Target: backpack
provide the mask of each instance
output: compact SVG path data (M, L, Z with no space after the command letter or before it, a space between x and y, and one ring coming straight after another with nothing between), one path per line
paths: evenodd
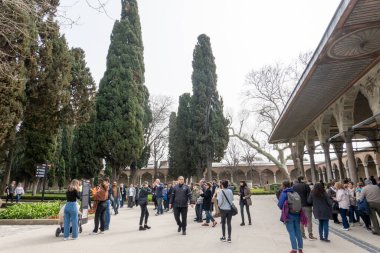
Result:
M288 192L287 195L288 199L289 213L298 214L299 214L302 208L301 198L299 194L296 192Z

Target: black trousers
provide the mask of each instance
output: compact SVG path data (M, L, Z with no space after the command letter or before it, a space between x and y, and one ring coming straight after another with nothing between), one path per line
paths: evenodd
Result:
M128 207L131 208L133 207L133 196L128 196Z
M221 215L222 233L223 237L225 237L225 232L226 228L225 227L227 221L228 238L231 238L232 227L231 226L232 214L231 210L226 210L220 209Z
M13 202L13 198L14 194L13 193L9 193L6 198L6 202L7 204L9 199L10 199L12 204Z
M99 224L100 221L100 231L104 231L105 225L105 215L107 204L106 206L106 201L102 201L98 203L97 208L95 214L95 227L93 231L94 233L98 232Z
M187 223L187 217L188 207L175 207L173 208L174 214L174 216L178 226L181 227L182 231L186 231ZM181 215L181 219L180 217Z
M140 204L141 212L139 225L142 226L142 224L145 217L145 222L144 224L146 225L148 220L149 214L147 207L147 203L143 204Z
M249 207L249 205L245 203L241 203L240 205L240 209L242 221L242 223L245 223L244 212L244 208L245 206L246 210L248 218L249 223L251 223L251 217Z

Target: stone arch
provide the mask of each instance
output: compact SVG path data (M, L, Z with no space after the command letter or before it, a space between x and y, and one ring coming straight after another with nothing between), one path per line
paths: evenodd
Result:
M243 171L239 169L238 169L236 170L235 170L233 174L234 174L233 179L235 183L240 182L238 181L243 181L247 180L246 176L245 175L244 171Z
M264 169L261 173L261 181L263 185L269 184L273 184L274 182L274 173L270 170L266 168L267 169Z
M248 180L251 180L253 185L260 185L260 178L259 173L256 169L252 169L247 172L247 176Z
M364 166L364 164L361 158L356 158L356 163L358 175L359 180L361 177L362 179L366 178Z
M367 165L368 171L368 173L369 177L374 176L376 179L377 173L376 168L376 164L374 159L372 155L368 154L367 154L365 158L365 165Z
M376 114L380 112L380 63L378 63L377 66L372 69L364 76L359 80L358 85L360 91L367 99L372 112L372 114Z
M143 172L145 173L141 174L141 182L147 181L150 185L151 184L153 180L153 176L152 174L148 172Z

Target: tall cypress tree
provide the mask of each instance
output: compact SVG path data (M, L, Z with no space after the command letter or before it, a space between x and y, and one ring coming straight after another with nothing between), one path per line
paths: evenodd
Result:
M53 157L56 145L55 141L58 130L65 116L63 110L69 101L69 96L68 89L71 77L70 70L71 59L65 38L59 34L59 28L57 23L53 21L52 13L41 26L39 31L40 47L33 47L34 51L32 57L34 60L29 62L29 70L30 78L26 85L26 89L27 99L24 120L22 124L20 133L25 140L25 150L23 158L23 167L25 170L27 178L34 178L35 172L35 165L39 163L43 163L47 160L51 161Z
M224 151L228 144L228 121L223 114L223 103L217 91L217 79L215 62L211 46L210 39L207 35L203 34L198 37L198 42L194 49L192 66L193 66L192 80L193 88L193 94L191 103L192 111L192 127L194 140L193 157L197 167L196 174L198 178L202 177L204 171L207 169L209 179L211 179L211 169L213 161L220 161L223 157Z
M77 127L74 131L74 136L72 154L72 168L76 173L78 178L84 178L89 179L95 177L99 173L102 168L102 164L100 159L97 154L96 137L95 127L96 117L96 113L94 110L90 121Z
M178 112L176 120L174 143L174 148L175 150L173 158L173 162L175 166L177 174L176 176L180 176L191 177L196 173L193 161L193 152L192 148L194 143L192 132L191 97L189 93L186 93L180 96L179 101Z
M169 119L169 133L168 142L169 140L168 149L168 157L169 171L168 169L169 176L176 178L179 174L179 170L178 165L176 159L176 150L177 152L176 146L177 142L176 137L176 121L177 117L175 112L172 112Z
M99 86L99 92L96 100L97 118L97 125L96 130L98 139L98 143L101 154L113 170L113 178L117 179L121 170L140 158L144 144L144 112L147 96L146 88L144 86L144 72L143 47L140 22L136 0L122 0L122 6L121 19L115 22L111 36L111 42L107 57L107 68Z

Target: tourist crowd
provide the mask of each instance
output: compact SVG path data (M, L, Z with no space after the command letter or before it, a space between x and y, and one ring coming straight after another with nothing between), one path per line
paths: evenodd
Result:
M303 253L303 239L317 240L313 233L312 214L318 222L318 232L320 241L325 242L330 242L329 235L329 221L332 220L337 224L342 224L341 230L348 231L354 226L363 226L363 228L375 235L380 235L378 216L380 216L380 177L378 181L373 177L369 179L360 179L356 186L349 178L342 181L332 181L325 186L323 182L314 184L306 182L305 178L301 176L295 182L283 181L281 189L277 192L278 202L278 206L281 210L281 220L286 226L290 239L292 249L289 253ZM307 227L308 236L306 236L306 229Z

